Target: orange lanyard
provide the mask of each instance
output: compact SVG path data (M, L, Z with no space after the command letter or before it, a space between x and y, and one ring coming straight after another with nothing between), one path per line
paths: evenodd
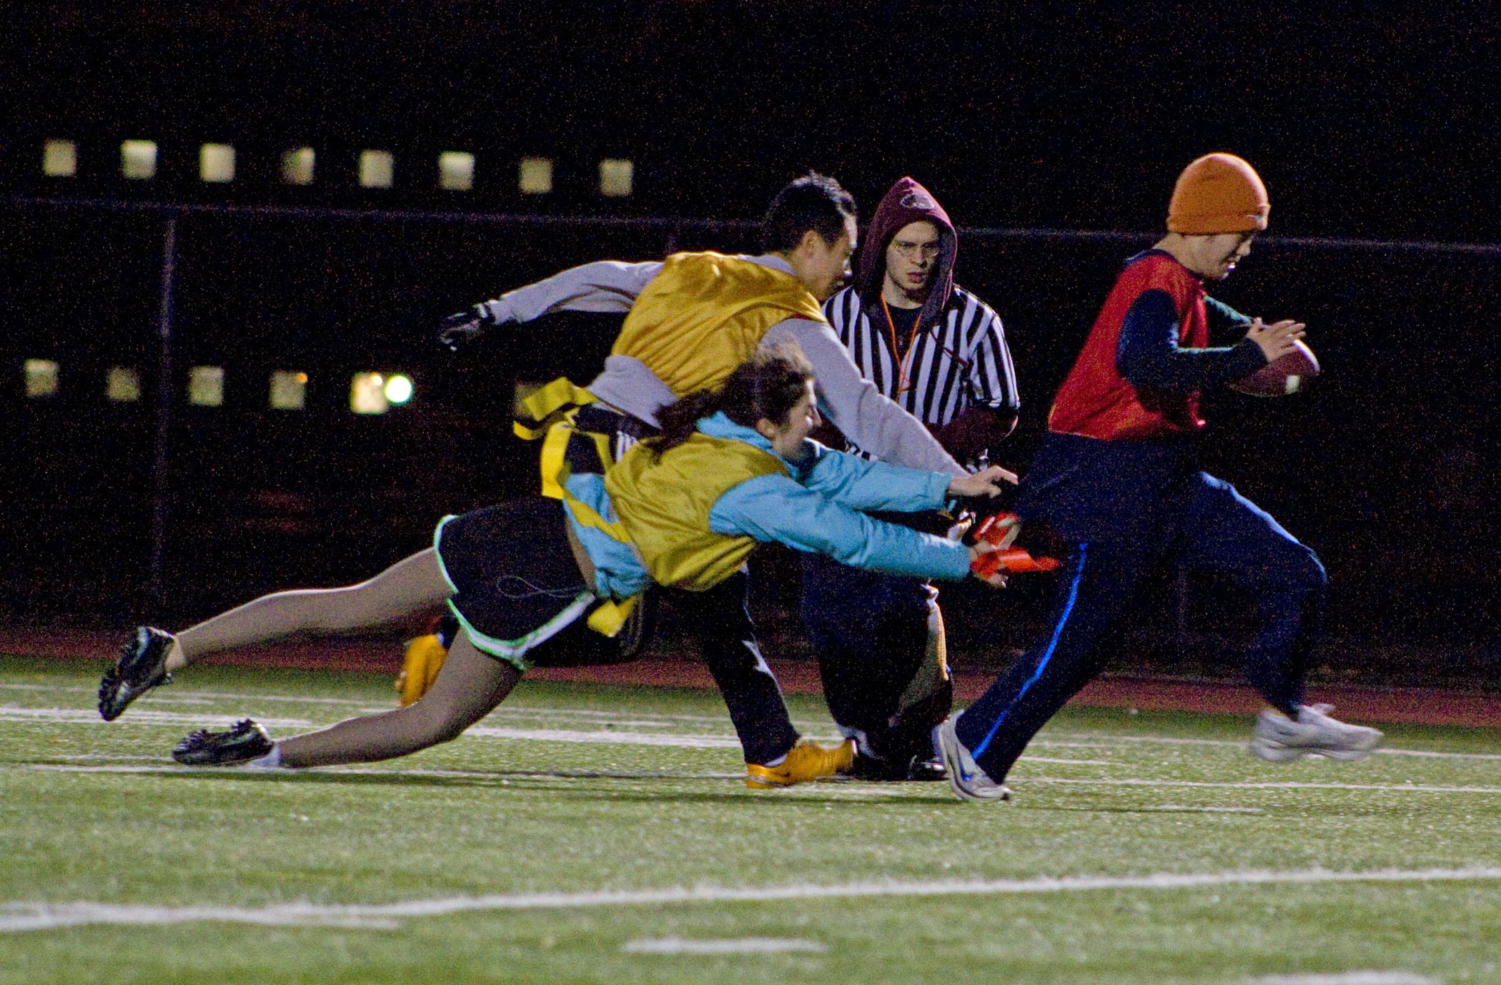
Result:
M913 357L916 336L921 317L914 319L905 356L898 347L894 323L885 298L881 297L881 303L887 326L893 355L897 362L898 384L896 396L911 390L912 384L907 374L907 368Z

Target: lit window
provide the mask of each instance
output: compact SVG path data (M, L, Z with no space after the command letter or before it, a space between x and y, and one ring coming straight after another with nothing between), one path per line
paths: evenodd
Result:
M448 190L467 191L473 188L475 161L474 154L462 152L445 152L439 155L439 183L441 188Z
M309 147L289 149L283 153L281 159L281 179L285 184L296 185L311 185L314 179L315 163L315 150Z
M359 166L359 179L361 186L372 188L389 188L393 185L394 171L394 157L390 152L377 150L365 150L360 153Z
M24 361L25 389L27 398L39 398L55 396L59 389L59 366L56 361L44 359L28 359Z
M547 194L553 191L553 161L547 158L529 157L520 161L519 190L525 194Z
M271 373L269 402L271 409L302 410L305 406L305 394L308 377L305 372L278 370Z
M50 177L68 177L75 176L77 172L77 150L73 141L65 140L47 140L44 146L43 159L43 174Z
M403 374L393 374L387 377L383 391L386 398L392 405L403 405L410 401L414 393L413 381L407 376Z
M610 197L628 197L632 191L633 165L630 160L618 159L603 159L600 164L600 194Z
M401 373L387 374L375 372L355 373L352 382L350 400L351 410L358 414L384 414L394 405L401 405L410 401L415 393L411 378Z
M107 371L106 384L106 399L115 402L130 402L139 401L141 394L140 378L136 369L125 367L112 367Z
M200 149L200 174L202 181L209 183L224 183L233 182L235 175L235 149L231 145L212 143L204 143Z
M212 366L195 366L190 368L188 386L189 403L196 405L217 407L223 405L224 387L224 371L222 367Z
M154 141L140 140L126 140L121 143L122 174L127 178L138 180L150 179L155 176L157 161L157 146Z
M389 401L384 392L385 380L381 373L356 373L353 378L350 399L351 410L357 414L383 414L389 409Z

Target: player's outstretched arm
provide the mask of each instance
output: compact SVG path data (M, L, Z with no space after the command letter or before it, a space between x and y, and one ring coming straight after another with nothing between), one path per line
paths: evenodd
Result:
M1018 484L1018 475L1000 466L990 466L985 469L969 475L952 479L948 486L948 495L952 498L960 499L979 498L993 498L1001 493L1002 483L1013 485Z
M551 313L563 311L615 314L626 314L644 288L662 269L660 261L633 263L606 260L581 265L475 305L447 317L439 325L438 342L451 351L456 351L478 340L495 327L510 323L526 323Z

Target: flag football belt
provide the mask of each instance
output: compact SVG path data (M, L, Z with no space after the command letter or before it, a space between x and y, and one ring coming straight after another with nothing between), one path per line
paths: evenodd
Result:
M633 418L598 406L595 396L565 378L558 378L534 391L519 402L513 432L524 440L541 440L541 495L565 501L576 523L602 532L620 543L631 543L621 523L607 519L567 491L566 483L571 474L605 474L615 461L613 446L617 433L635 431ZM617 636L639 599L639 594L619 602L608 598L592 609L586 621L589 628L609 637Z

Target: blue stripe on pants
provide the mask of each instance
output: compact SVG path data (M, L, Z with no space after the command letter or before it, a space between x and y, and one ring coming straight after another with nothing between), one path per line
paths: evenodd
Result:
M1069 588L1068 597L1049 641L1040 658L1032 675L1019 691L1011 703L1002 712L988 730L984 738L970 753L977 759L985 752L996 733L1005 722L1011 711L1025 696L1030 688L1041 678L1058 644L1059 640L1077 601L1079 587L1087 559L1089 544L1081 542L1077 548L1077 562Z

